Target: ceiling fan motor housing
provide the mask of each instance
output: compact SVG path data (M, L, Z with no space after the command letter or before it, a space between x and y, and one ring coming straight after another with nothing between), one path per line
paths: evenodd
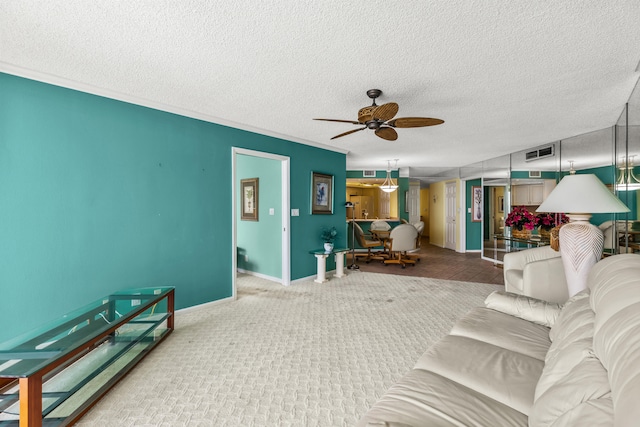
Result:
M360 123L364 123L372 119L373 115L373 112L377 106L368 106L361 108L358 112L358 120Z

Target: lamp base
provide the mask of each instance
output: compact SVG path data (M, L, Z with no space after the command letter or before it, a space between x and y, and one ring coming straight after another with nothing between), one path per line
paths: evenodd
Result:
M602 231L597 227L586 221L578 221L565 224L559 229L560 250L570 297L587 288L587 278L590 270L602 257L604 238Z

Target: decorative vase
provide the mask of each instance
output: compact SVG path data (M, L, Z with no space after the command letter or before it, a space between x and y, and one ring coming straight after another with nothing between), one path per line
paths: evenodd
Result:
M514 238L522 239L526 240L530 239L531 235L531 230L525 229L520 230L513 228L511 233Z
M325 253L331 253L333 251L334 245L333 243L324 243L324 247Z

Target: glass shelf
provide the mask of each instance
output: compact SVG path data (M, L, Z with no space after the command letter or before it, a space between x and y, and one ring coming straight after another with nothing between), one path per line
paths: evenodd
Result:
M23 389L28 391L29 410L40 414L35 418L42 423L29 422L28 426L50 426L67 425L74 422L143 357L173 330L174 288L170 287L133 289L113 294L72 312L49 324L6 342L0 344L0 426L18 426L20 419L20 400ZM29 420L35 417L29 412Z

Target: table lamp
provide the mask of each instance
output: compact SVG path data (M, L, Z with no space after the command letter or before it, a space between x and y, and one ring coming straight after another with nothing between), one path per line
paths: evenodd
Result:
M555 188L538 208L536 212L566 213L569 218L570 222L562 226L559 231L560 251L566 277L570 297L574 295L587 287L587 277L590 270L602 257L604 240L603 233L599 228L588 222L592 213L619 213L631 211L593 174L572 174L564 177Z

